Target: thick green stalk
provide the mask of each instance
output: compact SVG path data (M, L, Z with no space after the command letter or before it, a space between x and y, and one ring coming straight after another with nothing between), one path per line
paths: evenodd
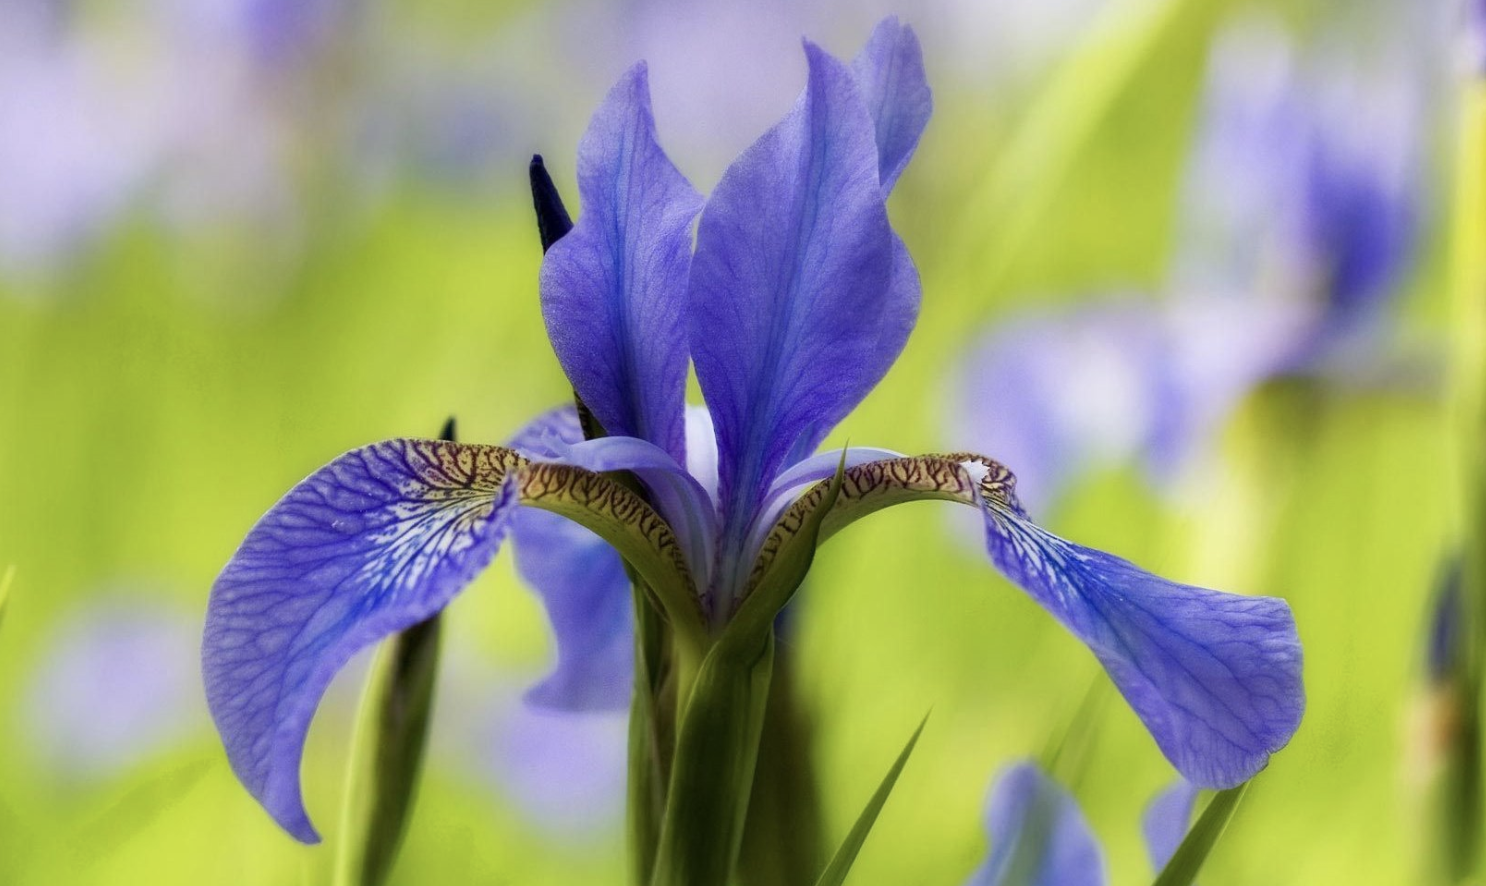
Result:
M664 814L676 733L676 687L665 625L658 610L649 602L644 587L636 582L634 589L636 620L636 670L629 725L628 750L628 796L627 835L630 849L631 881L636 886L647 884L653 869Z
M379 886L387 881L411 815L424 753L433 698L441 631L439 614L388 639L374 661L360 709L348 772L341 839L335 877L336 886Z
M815 725L798 694L796 659L781 647L776 653L772 680L739 863L739 880L746 886L810 886L826 864L820 791L814 760Z
M1456 692L1459 708L1452 714L1458 730L1451 739L1440 784L1440 832L1446 844L1438 855L1448 861L1445 872L1448 882L1460 882L1479 872L1481 831L1483 825L1482 740L1482 649L1486 647L1486 81L1474 77L1463 90L1457 160L1452 251L1454 366L1453 403L1463 510L1462 607L1466 623Z
M771 630L762 637L726 637L714 646L700 667L682 717L652 886L729 886L740 852L773 670L774 640Z
M334 878L335 886L380 886L388 879L411 815L421 769L431 715L441 639L441 612L385 640L374 659L360 705L347 772L340 843ZM456 420L451 416L441 430L440 440L456 440Z

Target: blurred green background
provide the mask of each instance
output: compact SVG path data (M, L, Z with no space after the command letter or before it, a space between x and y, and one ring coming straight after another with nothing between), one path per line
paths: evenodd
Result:
M636 57L650 55L661 140L705 192L730 156L787 109L803 78L799 33L849 57L881 13L896 12L920 30L937 113L889 208L924 277L923 317L899 365L831 439L914 452L946 449L954 358L996 317L1112 290L1164 293L1177 224L1174 212L1211 45L1235 17L1273 15L1302 48L1410 39L1376 26L1358 3L1177 0L891 6L829 3L728 5L361 2L261 5L266 36L235 43L220 3L17 3L8 45L31 27L48 49L0 63L0 230L17 233L0 254L0 561L16 570L0 636L0 884L318 884L329 878L358 667L343 675L313 728L305 772L309 807L328 843L305 849L280 832L233 779L204 710L193 643L212 579L255 519L297 480L344 449L390 436L430 436L453 413L466 440L497 442L569 392L544 335L535 286L540 254L523 180L530 153L543 152L572 204L575 139L614 76ZM1420 883L1437 838L1424 814L1439 710L1426 707L1422 662L1432 585L1456 529L1445 354L1449 344L1446 242L1454 91L1432 92L1418 248L1388 319L1390 335L1439 361L1434 383L1400 388L1271 383L1250 394L1221 424L1216 482L1175 499L1151 490L1134 463L1084 476L1042 520L1057 531L1183 581L1289 599L1305 646L1309 709L1298 736L1257 781L1201 879L1206 884ZM822 551L790 642L819 730L818 760L833 840L844 831L926 709L931 721L853 874L853 884L960 883L985 856L982 801L995 769L1057 741L1100 672L1089 654L962 542L944 510L920 504L869 520ZM519 692L549 667L552 641L542 612L503 556L449 611L449 666L428 770L395 883L622 883L622 829L612 777L564 795L563 747L603 770L624 730L601 714L564 738L520 740ZM1106 847L1113 883L1150 882L1137 816L1173 773L1134 716L1114 697L1101 707L1074 790ZM56 673L72 624L100 610L188 626L132 655L154 658ZM523 742L552 752L516 772L489 759ZM126 701L144 679L165 694L132 714ZM1454 50L1443 42L1426 54L1452 85ZM97 104L70 105L81 83L102 84ZM304 32L281 48L256 43L289 26ZM43 61L72 66L48 81Z

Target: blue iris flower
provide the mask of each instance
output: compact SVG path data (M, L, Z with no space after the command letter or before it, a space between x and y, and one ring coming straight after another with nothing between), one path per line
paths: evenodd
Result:
M1072 794L1034 763L1025 760L1007 767L995 778L987 804L985 824L991 845L990 855L965 886L1105 886L1108 880L1102 848ZM1188 830L1198 791L1190 782L1179 780L1152 799L1142 818L1142 831L1153 868L1159 872L1169 862Z
M992 449L1017 466L1025 501L1045 505L1092 469L1139 459L1154 486L1167 489L1200 455L1240 402L1265 381L1284 376L1335 378L1345 373L1366 384L1404 373L1378 370L1382 326L1417 253L1423 186L1421 103L1411 86L1425 60L1365 74L1356 65L1304 63L1277 25L1247 20L1225 34L1215 50L1178 211L1179 239L1165 300L1117 296L1062 310L1038 310L990 328L972 345L959 374L953 422L956 438ZM1003 407L992 412L971 407L988 399ZM1363 121L1354 112L1363 102L1371 109Z
M919 278L905 246L889 225L884 201L910 158L932 109L919 46L911 30L889 18L850 65L807 42L808 84L794 108L735 161L705 203L658 146L643 63L625 74L603 102L578 150L581 218L547 253L539 286L549 336L568 379L606 436L585 440L576 410L563 407L540 417L506 447L398 438L351 451L307 477L259 520L212 587L202 661L209 705L238 778L288 832L307 842L318 839L302 803L298 768L310 719L329 682L355 652L442 609L492 558L508 533L514 533L520 567L546 600L558 639L559 669L537 692L546 701L578 707L623 696L630 592L617 565L621 556L663 612L675 642L704 650L769 579L774 561L820 504L839 469L845 473L818 525L820 542L860 517L900 501L953 500L979 510L992 563L1090 647L1176 768L1198 785L1231 786L1252 776L1292 737L1302 715L1301 651L1289 607L1279 599L1231 595L1163 580L1119 558L1056 537L1031 521L1016 498L1012 473L997 462L971 453L909 457L866 447L815 455L818 445L887 372L913 328L920 301ZM686 407L688 365L694 366L706 407ZM606 473L626 470L643 484L643 496ZM586 532L562 530L552 516L578 523Z

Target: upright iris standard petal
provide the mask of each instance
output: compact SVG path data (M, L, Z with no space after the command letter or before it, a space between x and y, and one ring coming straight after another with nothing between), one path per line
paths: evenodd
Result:
M1000 773L992 789L986 812L986 824L992 852L983 866L969 880L966 886L1102 886L1106 881L1102 851L1074 798L1032 762L1021 762Z
M789 457L809 454L829 430L878 382L896 354L882 352L880 330L893 272L892 237L880 191L874 126L853 76L843 64L808 42L809 84L795 110L740 156L724 175L702 214L690 285L690 341L699 380L716 428L719 450L720 496L725 509L724 559L735 554L756 502Z
M684 394L688 360L685 311L692 224L702 200L657 144L644 63L627 71L595 115L579 149L579 185L582 213L573 230L550 247L540 272L543 313L553 347L577 393L609 434L638 437L656 444L684 464Z
M895 16L881 21L852 64L852 71L874 123L875 138L879 155L879 179L884 196L890 192L912 155L932 113L932 99L923 65L922 51L912 29L900 23Z
M1173 857L1189 830L1198 794L1197 787L1184 779L1180 779L1152 799L1142 816L1141 829L1154 870L1160 872Z
M1189 780L1202 787L1227 788L1242 783L1262 769L1272 753L1285 745L1297 728L1304 708L1300 645L1288 604L1276 598L1232 595L1173 582L1144 571L1121 558L1057 538L1002 503L987 499L985 506L987 547L994 564L1091 648L1172 764Z
M354 450L321 469L293 489L259 521L213 585L203 643L203 673L210 708L237 776L283 828L304 842L319 840L302 803L298 771L311 716L332 678L355 652L442 609L493 557L503 537L517 493L511 479L515 452L432 441L393 440Z
M884 199L889 194L912 155L932 113L932 97L923 66L922 51L912 30L891 16L878 24L865 47L852 62L852 70L874 123L875 136L879 157L879 178ZM893 260L892 275L880 328L878 351L892 361L902 351L917 320L921 299L920 279L906 245L895 232L892 236Z

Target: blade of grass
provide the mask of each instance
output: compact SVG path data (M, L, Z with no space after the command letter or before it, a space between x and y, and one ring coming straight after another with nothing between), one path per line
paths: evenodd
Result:
M928 714L926 714L871 798L826 869L817 881L817 886L841 886L848 874L908 760L927 722Z
M1156 880L1154 886L1190 886L1232 818L1251 781L1217 793L1184 839L1171 859Z
M16 571L15 566L11 564L0 576L0 624L3 624L3 622L8 603L9 595Z

